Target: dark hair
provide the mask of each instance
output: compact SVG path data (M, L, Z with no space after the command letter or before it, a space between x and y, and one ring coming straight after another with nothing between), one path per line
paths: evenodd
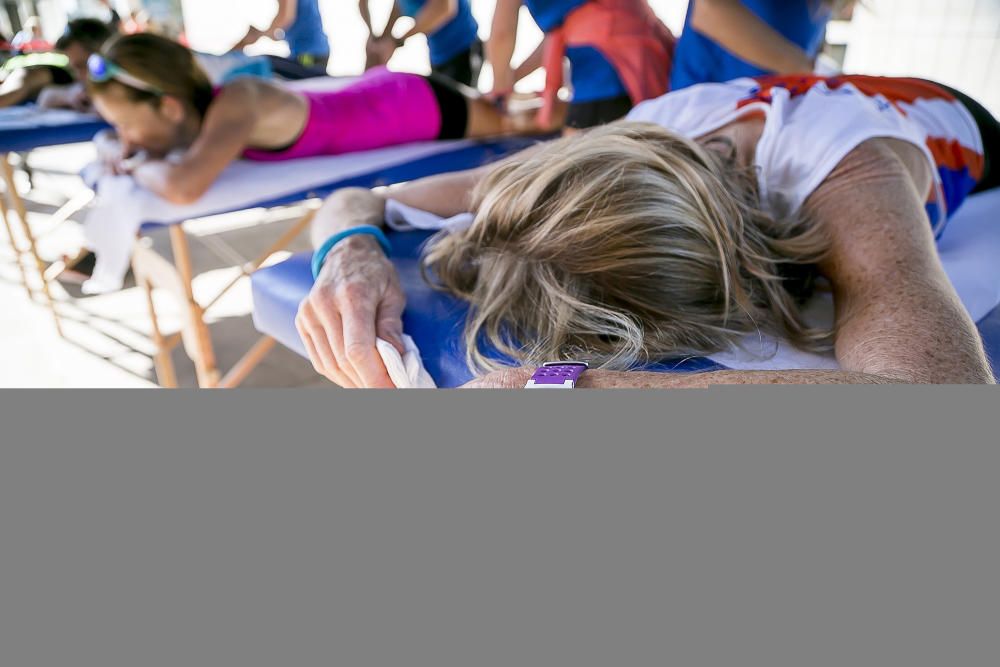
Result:
M191 105L201 116L205 114L213 98L213 88L209 78L188 48L170 39L149 32L118 37L107 43L102 52L106 60L141 80L153 86L164 94L178 99ZM136 102L156 103L160 96L112 80L105 82L89 82L91 92L97 94L113 84L124 88L129 99Z
M114 33L107 24L99 20L91 18L81 18L69 22L64 33L56 43L55 48L60 51L64 51L74 44L79 44L89 51L98 52Z

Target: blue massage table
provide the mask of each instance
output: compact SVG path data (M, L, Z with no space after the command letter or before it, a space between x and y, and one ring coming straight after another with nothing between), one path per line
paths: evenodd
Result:
M439 387L458 387L473 378L465 363L461 335L467 310L462 302L430 288L423 279L419 267L419 248L431 233L414 231L410 232L389 232L394 252L394 261L407 297L407 307L403 317L404 330L412 337L421 351L425 366ZM299 304L307 295L313 283L310 265L311 256L307 253L295 255L282 263L259 270L251 277L254 309L253 318L258 330L301 355L307 355L294 323ZM979 322L979 330L986 344L995 375L1000 376L1000 306ZM655 364L647 370L683 372L721 370L725 368L708 359L699 358Z
M10 160L10 153L26 152L39 148L77 143L88 142L100 131L109 127L106 123L96 116L54 110L50 111L42 110L30 105L0 109L0 168L9 200L5 199L0 208L24 287L33 302L37 296L25 268L25 260L29 265L33 262L41 279L42 294L55 319L57 331L63 334L45 272L44 262L38 254L35 236L26 220L26 207L16 187L14 168ZM16 213L20 223L21 231L27 243L27 248L22 248L15 238L10 220L11 212ZM83 203L72 201L52 218L61 220L73 214Z

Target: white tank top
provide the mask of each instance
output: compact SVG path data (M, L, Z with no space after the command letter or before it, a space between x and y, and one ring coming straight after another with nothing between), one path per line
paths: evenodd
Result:
M946 90L923 80L860 76L822 77L818 76L748 78L693 86L641 103L629 113L627 120L652 122L690 138L700 137L748 114L762 113L766 119L755 157L762 207L777 218L797 215L806 199L849 152L866 140L878 137L901 139L920 148L934 168L935 181L927 197L927 212L936 235L940 235L948 218L982 177L983 149L980 133L970 112Z

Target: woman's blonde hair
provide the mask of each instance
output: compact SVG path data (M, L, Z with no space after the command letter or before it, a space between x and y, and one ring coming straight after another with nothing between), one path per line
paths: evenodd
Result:
M464 336L470 367L483 372L502 366L482 350L491 346L521 363L534 364L555 359L584 357L597 367L627 369L646 362L691 355L704 355L730 348L748 333L764 332L785 337L806 350L829 349L831 331L811 328L803 319L796 302L808 293L815 265L829 245L823 235L806 221L775 221L760 209L754 175L736 166L732 150L728 156L648 123L619 122L555 142L530 156L505 162L490 173L474 194L476 219L469 229L436 237L424 259L425 275L443 289L472 303Z

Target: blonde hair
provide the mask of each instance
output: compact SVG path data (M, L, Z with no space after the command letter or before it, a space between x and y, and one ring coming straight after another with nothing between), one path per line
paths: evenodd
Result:
M439 287L472 303L464 335L469 366L480 372L502 366L482 350L491 346L520 363L534 364L559 358L585 358L597 367L627 369L643 363L689 355L704 355L730 348L747 334L759 331L782 336L806 350L828 349L832 333L807 326L796 301L809 293L814 266L829 246L817 227L805 221L775 221L760 209L753 175L737 167L732 153L727 157L653 124L620 122L554 142L533 155L505 162L492 171L473 195L477 219L469 229L436 237L424 259L425 272Z

